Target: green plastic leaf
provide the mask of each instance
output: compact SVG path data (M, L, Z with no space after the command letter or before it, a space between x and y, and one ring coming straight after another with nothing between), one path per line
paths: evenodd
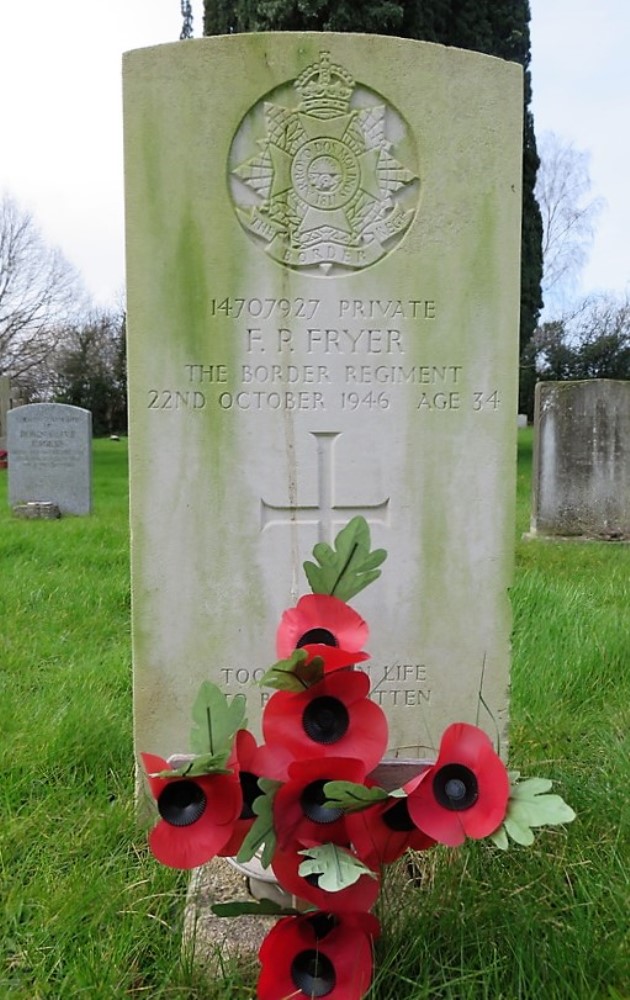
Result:
M300 911L292 907L287 907L269 899L255 900L237 900L226 903L216 903L211 906L211 910L217 917L233 917L245 915L268 916L290 916L302 914L309 911Z
M341 809L345 812L354 812L364 810L389 797L385 790L377 786L371 787L348 781L328 781L324 786L324 793L326 797L325 807Z
M502 825L488 837L499 849L504 851L508 850L509 844L508 836L504 824L500 824Z
M507 817L521 826L536 827L546 825L553 825L570 822L575 819L575 813L559 795L548 793L552 786L550 779L532 777L517 784L512 788L508 805Z
M253 801L252 808L257 817L245 838L237 856L237 861L244 864L260 853L260 862L265 869L270 865L276 845L276 839L273 820L273 800L280 783L266 779L259 779L258 783L262 793Z
M225 695L217 685L206 680L201 686L193 704L192 715L194 726L191 732L191 751L199 755L219 755L226 752L230 752L236 731L246 726L245 709L246 701L244 695L235 695L230 703Z
M534 841L534 835L532 830L529 825L520 823L517 819L507 814L504 820L504 826L507 833L515 842L523 846L531 846Z
M292 652L291 656L276 663L266 672L259 682L260 685L286 691L301 692L324 678L324 661L319 657L315 657L307 664L308 651L304 649L297 649Z
M158 772L155 776L163 778L186 777L193 777L211 774L231 774L232 770L226 767L229 756L229 751L225 751L219 754L204 754L194 757L189 761L175 768Z
M310 847L298 852L307 859L299 865L298 871L301 876L305 878L311 875L318 875L318 888L330 892L340 891L356 883L363 874L377 879L376 874L362 862L348 851L332 843L327 843L320 846Z
M381 572L378 568L388 556L384 549L370 551L370 533L368 524L364 517L356 516L336 536L333 548L326 543L317 543L312 551L316 562L304 562L304 570L313 593L331 595L347 601L380 576Z
M511 799L508 808L508 816L522 825L527 825L531 827L537 827L547 825L553 825L571 822L575 819L575 813L559 795L541 794L531 799Z
M575 811L558 795L549 793L553 783L549 779L533 777L520 782L515 782L512 786L506 814L503 825L489 837L499 847L504 850L508 847L508 836L515 842L523 846L530 846L534 841L533 828L570 822L575 819Z
M550 779L533 777L514 784L512 787L510 797L513 799L525 799L530 800L539 795L549 792L552 786L552 782Z

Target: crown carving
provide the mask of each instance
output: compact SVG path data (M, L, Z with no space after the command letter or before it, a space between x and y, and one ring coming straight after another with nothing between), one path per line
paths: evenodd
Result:
M319 62L306 68L296 80L294 86L302 98L300 109L315 116L323 118L346 113L355 85L352 75L338 65L331 62L330 52L321 51Z

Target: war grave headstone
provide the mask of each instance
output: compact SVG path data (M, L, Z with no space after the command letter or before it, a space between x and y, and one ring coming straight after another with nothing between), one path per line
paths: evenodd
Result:
M543 382L536 385L532 515L530 537L578 537L617 541L630 539L630 382L604 379L569 382Z
M516 442L522 79L519 66L488 57L415 41L369 36L282 33L217 37L128 53L125 58L125 107L135 748L167 756L187 750L191 704L204 678L248 697L249 726L255 728L266 694L252 685L275 658L275 633L282 612L309 590L301 566L318 540L330 541L349 518L361 513L369 522L374 545L389 550L381 579L351 602L372 626L367 647L374 699L388 712L392 758L433 756L442 730L454 720L475 722L504 738L508 706L510 611L507 593L512 573Z
M14 509L31 505L32 516L50 516L51 507L57 508L59 514L88 515L91 511L91 414L88 410L64 404L50 403L27 404L9 411L7 419L9 462L9 503Z
M10 410L24 404L19 391L19 389L12 384L10 375L0 375L0 451L5 451L7 448L7 415Z

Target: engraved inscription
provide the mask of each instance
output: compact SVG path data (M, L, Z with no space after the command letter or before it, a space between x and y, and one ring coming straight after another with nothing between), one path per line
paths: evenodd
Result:
M486 415L500 410L502 394L493 386L470 386L463 365L430 363L433 351L431 333L427 333L426 360L417 363L408 356L416 353L418 332L429 327L436 314L435 299L339 299L324 311L330 319L336 314L349 325L312 326L312 320L322 304L319 298L269 298L254 296L211 298L211 312L219 321L225 317L224 346L217 355L183 364L181 384L151 387L147 392L147 407L153 411L294 412L314 413L333 412L339 414L396 413L398 403L413 404L417 415L467 411ZM239 340L246 359L226 364L224 350L230 351L232 340ZM417 386L415 397L399 388ZM364 325L379 318L386 320L382 326ZM387 326L389 317L401 326ZM276 325L280 317L291 325ZM254 317L254 325L248 325L248 317Z
M334 454L335 441L341 436L341 432L311 432L311 436L315 438L317 447L318 491L317 503L311 505L293 506L274 505L261 498L261 525L263 529L271 524L288 525L298 523L318 524L319 540L331 544L336 533L335 526L357 515L363 515L369 523L388 524L389 497L382 502L360 505L342 505L336 501L336 492Z
M306 68L299 77L257 103L243 119L233 139L228 168L234 209L243 228L276 261L291 268L329 277L373 264L394 248L409 228L417 206L419 188L415 150L409 128L389 102L357 83L346 69L331 62L330 53L322 51L318 62Z
M379 678L373 685L370 698L385 709L390 708L407 709L418 708L431 703L432 690L429 686L428 670L425 664L395 662L376 668L370 664L364 664L362 668L370 674ZM226 666L219 669L222 683L228 690L236 692L240 689L251 688L252 683L258 683L266 671L263 667ZM272 692L262 691L261 696L261 705L265 705Z

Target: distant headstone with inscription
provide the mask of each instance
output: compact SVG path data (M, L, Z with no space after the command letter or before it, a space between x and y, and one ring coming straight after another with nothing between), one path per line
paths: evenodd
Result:
M281 33L216 37L128 53L125 58L125 104L135 736L137 749L167 755L188 750L191 704L204 678L248 696L250 728L256 729L265 694L251 685L275 658L275 634L282 612L309 590L301 566L318 540L329 541L357 513L368 519L374 545L389 550L382 578L351 602L370 624L372 695L388 713L392 756L423 758L435 752L442 730L454 719L480 723L493 737L506 729L511 618L508 597L513 554L518 347L522 75L520 66L477 54L409 40L368 36Z
M78 407L54 403L27 404L8 412L9 502L12 507L27 504L54 504L61 514L86 515L91 512L91 412Z
M531 536L584 537L608 540L630 540L630 382L613 380L586 380L571 382L543 382L536 385L533 496Z

